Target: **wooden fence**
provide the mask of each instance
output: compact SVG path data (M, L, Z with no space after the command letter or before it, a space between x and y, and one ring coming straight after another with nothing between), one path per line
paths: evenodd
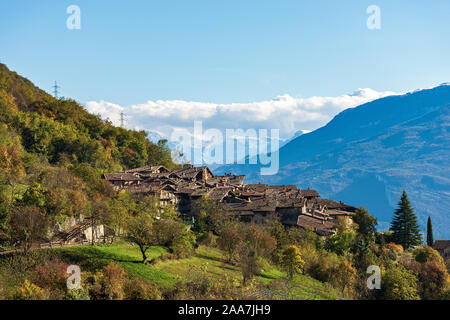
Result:
M67 243L63 241L57 241L35 244L30 250L46 249L51 248L69 247L74 246L78 246L91 244L92 242L87 240L83 240L78 242L72 243ZM95 241L94 243L111 243L114 241L114 237L105 237L100 240ZM24 251L23 250L22 248L16 248L18 249L14 249L5 251L0 251L0 255Z

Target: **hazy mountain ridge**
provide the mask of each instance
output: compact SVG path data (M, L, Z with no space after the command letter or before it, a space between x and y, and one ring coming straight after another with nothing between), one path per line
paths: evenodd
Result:
M355 206L364 205L380 220L382 229L386 229L402 190L406 189L418 214L421 226L425 226L426 219L429 214L434 222L436 238L450 237L450 217L448 213L450 205L450 136L449 132L450 116L450 86L442 85L434 88L418 91L399 96L386 97L342 112L325 126L313 132L300 136L280 149L280 172L273 176L260 176L258 167L249 165L225 167L216 171L235 171L242 174L247 174L247 182L261 182L283 184L295 184L304 188L309 187L316 188L322 196L344 201Z

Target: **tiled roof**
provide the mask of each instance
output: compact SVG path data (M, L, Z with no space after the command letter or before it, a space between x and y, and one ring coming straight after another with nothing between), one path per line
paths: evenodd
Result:
M253 201L247 202L249 201L240 202L228 203L224 203L225 210L228 211L243 211L264 212L268 211L273 212L275 212L276 206L262 199L263 200L257 201Z
M219 184L223 184L234 185L239 186L243 184L245 177L244 175L226 175L222 176L213 176L215 177L208 180L208 183L213 184L217 183Z
M318 197L320 196L318 192L315 190L311 189L307 189L305 190L300 190L300 196L305 197Z
M198 174L204 170L207 170L213 177L213 175L209 168L204 166L205 167L200 167L184 168L172 171L174 172L171 172L182 178L195 178Z
M331 210L327 210L327 214L331 216L346 216L353 215L354 213L349 211L345 211L333 209Z
M433 246L433 248L437 250L441 250L445 249L450 248L450 240L436 240Z
M143 179L138 176L140 175L129 173L108 173L110 174L105 174L103 175L105 179L105 180L112 181L139 181Z
M332 234L334 233L333 229L335 225L331 222L305 215L299 215L297 221L297 225L306 229L309 229L313 231Z
M133 193L148 193L153 191L157 186L157 185L145 183L142 183L144 184L125 186L124 185L123 190Z
M208 197L213 200L221 201L232 189L232 187L218 187L211 189L208 194Z
M296 186L294 185L269 185L268 184L267 189L271 189L275 190L288 192L291 191L296 191L298 190Z
M350 211L354 212L357 208L354 207L341 202L337 202L329 199L324 199L318 198L320 199L315 199L314 202L315 203L321 206L325 206L330 210L334 209L346 211Z
M244 189L254 191L263 193L264 192L265 192L268 186L269 185L263 184L246 184L245 186L244 184Z
M141 173L152 173L169 172L169 170L163 166L145 166L141 167L132 169L126 170L123 172L130 173L138 172Z
M198 197L204 195L206 195L208 193L208 189L204 188L197 188L199 189L194 189L192 193L191 192L191 196Z
M168 179L169 175L169 173L139 173L139 174L143 179L148 180L164 179Z
M105 179L112 181L116 180L127 181L141 180L139 184L134 184L127 185L121 188L131 192L157 193L165 188L172 191L179 196L192 200L206 194L210 199L222 202L225 211L232 215L251 215L268 212L278 212L281 216L283 224L312 229L319 234L328 235L333 233L333 224L328 218L337 216L351 214L357 209L344 203L326 199L320 199L319 193L312 189L300 190L294 185L243 184L244 176L229 175L221 176L214 176L208 167L190 167L167 172L161 167L148 166L114 174L106 174ZM205 180L197 178L206 171L210 179ZM301 207L305 207L305 212Z

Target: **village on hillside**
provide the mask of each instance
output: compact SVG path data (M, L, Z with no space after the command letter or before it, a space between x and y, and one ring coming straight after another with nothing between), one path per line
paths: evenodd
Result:
M339 218L343 219L348 224L352 224L352 216L356 210L356 208L346 204L327 199L322 199L317 191L312 189L300 190L294 185L244 184L245 176L229 174L222 176L215 176L208 167L189 167L171 171L163 166L146 166L116 173L104 174L102 178L112 183L116 191L125 190L131 193L140 193L156 197L162 205L173 204L184 218L194 218L191 213L191 206L193 202L203 196L221 203L226 214L233 215L245 222L262 223L264 219L275 214L286 227L299 227L313 231L321 236L329 236L335 234L335 221Z
M341 225L351 227L354 223L354 216L357 208L344 203L322 198L317 191L310 188L303 190L291 185L244 184L245 176L228 173L222 176L213 174L207 166L197 167L192 166L173 170L169 170L163 166L158 166L146 166L114 173L103 174L102 178L110 183L116 192L125 191L136 195L153 196L158 200L161 207L172 205L180 214L181 218L189 224L195 222L196 217L193 208L194 202L204 196L219 203L224 213L237 218L242 222L261 224L269 217L276 216L286 228L299 228L312 231L321 237L327 238L337 233L338 219ZM66 223L66 227L56 225L52 239L48 244L39 244L40 248L56 245L74 245L88 243L114 242L115 231L102 223L91 218L81 216L77 218L72 218ZM450 240L436 240L434 247L444 259L448 259L450 255Z

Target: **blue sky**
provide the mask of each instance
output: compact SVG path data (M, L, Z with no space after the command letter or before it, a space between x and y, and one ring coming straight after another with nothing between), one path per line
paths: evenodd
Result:
M231 0L223 1L208 0L150 1L53 1L16 1L0 1L0 61L49 92L55 79L61 86L61 94L83 102L104 100L124 107L152 100L176 100L218 103L265 101L284 94L294 97L335 96L352 92L359 88L399 92L435 85L450 80L450 0L418 1L362 1L298 1ZM373 3L381 8L381 30L369 30L366 26L367 15L366 8ZM66 29L67 8L72 3L81 8L81 30Z

